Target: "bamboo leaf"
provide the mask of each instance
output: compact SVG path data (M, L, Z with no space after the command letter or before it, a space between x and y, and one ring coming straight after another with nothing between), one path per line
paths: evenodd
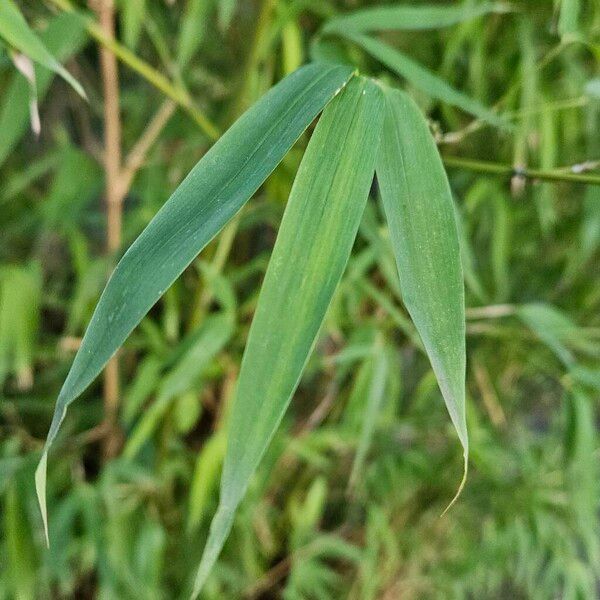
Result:
M236 508L243 497L251 477L279 424L295 390L336 287L348 260L365 205L372 179L381 123L382 95L378 86L363 78L355 78L327 108L317 126L297 174L265 278L243 360L229 424L228 446L222 475L219 507L211 525L210 533L196 578L193 597L198 595L229 533Z
M364 9L334 18L327 22L323 30L326 33L338 33L342 34L346 32L363 33L374 31L412 30L428 30L448 27L486 14L507 12L508 8L505 4L486 2L476 5L466 2L459 5L448 5L444 6L430 5L411 6L403 5L398 6L394 5Z
M3 0L0 4L0 37L4 38L10 45L29 57L36 62L53 71L59 75L72 86L79 95L86 99L86 94L79 83L53 56L39 37L30 28L13 0Z
M386 108L381 148L378 160L377 175L396 259L404 302L419 332L435 373L449 413L464 450L466 477L468 454L468 439L465 414L465 320L464 289L457 228L450 188L441 160L424 118L412 100L402 92L396 90L386 92Z
M123 39L126 45L130 48L135 49L138 43L147 11L146 0L127 0L122 3L121 12L121 25L123 33Z
M533 303L517 306L516 314L559 359L568 369L576 366L576 353L580 353L595 357L600 356L600 344L588 334L584 328L580 327L565 313L552 305L541 303Z
M15 73L11 80L4 85L0 108L0 161L1 165L28 128L30 115L27 100L29 96L29 84L20 74ZM64 61L80 50L87 38L79 20L73 14L63 13L52 19L40 36L46 46L58 60ZM41 104L55 75L54 72L41 67L36 70L37 101Z
M158 390L156 400L145 411L139 422L131 433L123 451L125 457L131 459L137 454L142 446L150 437L158 424L172 404L175 397L192 390L197 380L201 378L206 368L225 345L233 333L234 319L228 314L209 315L200 328L193 344L164 378Z
M348 490L353 490L356 486L359 477L364 468L365 462L376 428L377 420L385 394L389 368L388 359L383 341L379 335L373 347L373 356L369 358L370 378L368 389L363 400L363 412L361 416L362 425L358 444L348 485Z
M209 507L211 496L216 494L218 486L218 477L220 473L226 446L226 439L224 429L219 429L215 434L211 436L203 446L197 459L190 487L189 498L189 509L187 526L189 531L193 531L202 520Z
M36 475L36 486L47 535L45 497L46 466L48 450L56 436L69 404L83 392L151 307L202 249L255 192L314 118L351 77L351 68L314 64L302 68L282 81L241 117L198 163L119 262L101 297L58 399L48 437Z
M177 61L180 69L186 66L199 48L204 38L208 22L208 16L214 5L215 0L188 0L182 17L181 28L177 42Z
M560 12L558 24L558 31L562 39L563 38L576 35L579 31L579 21L581 10L581 0L562 0L560 6Z
M506 127L507 123L503 118L479 103L454 88L427 68L414 61L401 52L378 40L367 36L346 32L344 36L358 44L372 56L403 78L432 97L461 109L496 126Z
M231 23L235 13L237 6L237 0L220 0L218 4L218 21L219 27L223 32L227 30Z
M35 597L37 568L34 562L34 551L29 523L24 500L22 496L24 486L19 484L19 479L15 476L10 484L4 497L2 518L4 543L3 554L3 561L9 581L3 581L3 587L8 587L7 592L12 592L11 596L16 600L27 600Z

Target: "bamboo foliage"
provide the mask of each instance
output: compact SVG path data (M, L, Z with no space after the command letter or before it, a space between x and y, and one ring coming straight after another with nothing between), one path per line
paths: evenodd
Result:
M159 131L178 107L185 110L212 145L125 252L100 296L60 392L34 481L47 540L50 544L46 499L48 456L70 405L89 387L138 325L160 346L144 317L163 296L165 339L176 342L180 325L176 311L179 277L192 263L199 268L211 292L200 295L184 339L171 355L161 346L156 356L145 357L124 393L121 423L131 429L119 460L132 463L144 453L162 422L171 418L180 434L190 433L203 409L196 392L215 372L228 377L211 437L202 443L192 480L187 525L190 534L213 516L190 594L195 598L203 592L261 466L320 342L343 301L351 315L360 315L362 301L373 302L391 326L366 325L337 357L346 373L361 360L350 409L357 411L348 430L359 433L346 492L356 499L390 390L401 388L401 355L394 347L393 334L399 331L433 368L420 382L417 398L428 398L438 387L463 450L464 474L456 498L464 486L469 458L466 395L465 287L480 302L512 302L515 285L510 276L513 224L510 205L500 185L478 182L466 196L464 210L455 207L444 165L425 115L408 93L391 86L396 77L458 119L470 116L477 119L454 139L483 127L494 127L511 136L510 116L489 102L483 85L475 98L392 44L389 34L446 28L475 19L501 20L510 9L501 3L372 7L332 18L320 29L312 45L314 62L304 65L303 31L295 19L293 4L277 13L274 26L257 36L254 59L281 34L282 54L280 73L290 73L260 98L223 135L188 94L185 70L191 69L209 32L206 21L215 11L221 32L227 30L242 7L232 0L182 2L183 25L170 50L153 18L157 9L144 0L137 0L118 10L124 44L99 29L95 20L67 0L48 0L62 12L40 32L29 26L13 0L0 5L0 36L12 55L20 53L37 63L37 97L42 100L56 74L83 96L81 86L61 64L79 51L89 36L169 98ZM585 330L548 303L526 301L476 309L471 315L474 335L492 331L485 319L511 317L564 368L568 404L570 486L583 474L576 466L593 446L592 414L586 388L600 389L597 368L583 365L598 358L597 332ZM105 262L93 264L65 213L77 214L95 192L96 169L86 155L67 146L65 150L30 175L33 180L56 168L56 178L42 212L45 224L69 236L70 250L93 290L76 292L67 329L77 332L88 317L87 309L104 282ZM31 385L43 277L34 260L29 269L0 269L0 383L16 375L26 389ZM242 268L254 276L264 274L259 295L242 307L252 326L243 330L233 287L220 273L235 233L243 208L264 185L284 189L287 200L273 249ZM447 166L521 180L541 179L548 193L555 182L598 183L597 175L555 168L558 128L550 110L541 120L552 146L541 158L540 169L455 157L445 158ZM365 571L377 570L378 550L362 566L354 544L317 534L329 483L319 475L302 501L296 498L291 513L294 552L308 538L321 539L330 559L348 560ZM0 105L0 164L27 130L27 82L16 72ZM579 257L567 265L564 286L598 249L597 189L589 191ZM10 484L5 522L13 562L28 554L18 523L25 503L17 487ZM556 30L565 44L580 38L581 2L562 0L556 15ZM507 422L479 355L473 367L487 407L499 428ZM144 63L134 52L148 33L170 76ZM480 227L489 243L488 263L471 249L473 215L492 222ZM375 508L368 515L368 532L374 547L384 543L387 515ZM291 557L289 589L301 598L306 563ZM228 224L211 265L197 256ZM239 373L218 358L233 345L243 356ZM34 582L18 574L13 586L26 598ZM328 571L327 559L316 554L306 564L322 573ZM245 91L261 88L257 67L242 87ZM379 79L364 75L370 63L389 71ZM590 479L579 496L589 504L595 487ZM292 188L280 185L278 168L286 171ZM534 90L522 111L537 111ZM383 287L365 275L377 267ZM376 595L366 575L358 587ZM154 538L157 557L163 550L161 533ZM552 216L544 220L549 231L559 222ZM293 147L304 135L306 151ZM17 187L0 198L8 204ZM12 318L23 314L23 328ZM517 135L528 129L526 118ZM267 1L262 16L273 8Z
M252 107L198 164L120 261L102 296L59 397L46 447L36 474L36 484L45 524L45 477L47 454L70 403L88 386L138 322L199 251L217 233L253 193L320 109L327 105L312 136L297 175L267 272L245 351L229 424L219 503L195 582L193 596L198 596L228 536L239 503L293 395L349 256L361 221L379 155L378 170L406 304L423 339L465 453L465 474L468 444L464 416L464 302L457 233L448 185L435 145L417 108L398 92L383 91L380 85L343 67L315 63L296 71ZM124 452L129 456L136 452L173 397L163 393L134 433ZM405 223L413 222L414 230L406 230Z

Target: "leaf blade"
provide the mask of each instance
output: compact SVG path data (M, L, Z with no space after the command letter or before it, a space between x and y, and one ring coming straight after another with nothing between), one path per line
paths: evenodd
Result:
M405 54L378 40L367 36L354 34L350 32L343 35L358 44L373 57L400 76L411 82L416 88L420 89L432 97L457 107L493 125L500 127L508 127L506 120L481 104L456 89L425 67L414 61Z
M11 0L4 0L0 5L0 37L4 38L9 44L30 58L61 76L81 97L86 98L86 94L79 83L53 56L42 41L29 26L15 3Z
M0 138L0 165L2 165L10 153L29 127L29 109L27 103L29 93L27 81L19 74L15 73L11 80L5 85L0 106L0 130L3 134ZM86 34L79 20L70 13L62 13L49 21L48 27L40 35L41 39L57 60L64 61L79 51L86 41ZM36 71L36 81L38 104L42 103L56 73L40 67Z
M228 444L221 483L220 503L197 575L193 596L199 593L224 543L232 524L235 509L241 500L252 475L282 418L297 385L336 287L349 257L366 201L373 174L381 120L382 97L378 86L362 78L354 78L324 112L311 139L294 184L261 292L241 367L236 397L230 418Z
M323 29L323 33L342 33L350 31L357 33L362 33L374 31L413 30L427 30L447 27L491 13L499 13L506 12L507 7L499 3L485 2L475 6L466 3L456 6L449 5L445 6L430 5L414 6L386 6L369 8L342 15L328 21Z
M88 386L151 307L201 250L254 193L309 124L352 75L351 68L315 64L303 67L277 85L239 119L197 164L121 259L105 288L59 396L41 460L36 473L36 487L46 529L45 496L45 478L48 449L55 438L68 406Z
M377 167L377 175L399 274L403 300L419 332L436 376L449 413L463 447L466 471L468 456L468 438L465 413L465 374L466 366L464 289L457 227L451 193L442 162L423 116L412 100L399 90L386 92L386 108L382 141Z
M558 24L558 32L562 39L567 39L570 37L576 37L579 32L579 21L582 10L581 1L579 0L561 0Z
M190 61L202 43L205 37L209 13L214 4L214 0L188 0L182 19L181 27L177 42L177 63L180 68L184 68Z

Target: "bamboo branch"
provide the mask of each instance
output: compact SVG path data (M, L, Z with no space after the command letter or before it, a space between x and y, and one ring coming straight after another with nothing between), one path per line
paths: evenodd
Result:
M170 99L163 102L163 103L149 123L147 127L129 153L125 161L121 172L119 185L123 197L128 193L136 173L142 166L145 160L146 155L173 114L176 107L176 103Z
M566 172L562 169L550 170L543 170L524 168L516 168L511 165L492 162L445 156L442 160L446 166L452 168L459 168L478 172L510 177L518 177L526 179L556 182L564 182L596 185L600 185L600 176L580 173Z

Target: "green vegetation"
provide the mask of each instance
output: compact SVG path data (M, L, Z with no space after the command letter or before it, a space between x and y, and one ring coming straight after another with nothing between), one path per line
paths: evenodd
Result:
M600 582L596 409L600 393L600 289L597 264L600 239L600 7L589 1L507 3L339 2L331 0L189 0L171 4L145 1L81 3L51 0L37 6L7 0L0 9L0 413L0 598L106 597L113 598L424 598L593 598Z

